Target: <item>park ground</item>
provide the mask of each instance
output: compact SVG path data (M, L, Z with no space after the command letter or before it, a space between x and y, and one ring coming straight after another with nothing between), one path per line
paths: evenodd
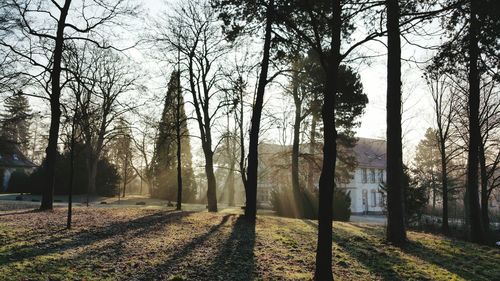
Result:
M72 230L65 230L66 210L60 207L51 212L37 212L31 209L0 210L0 280L311 280L314 269L317 221L290 219L263 215L259 215L255 224L248 223L238 213L227 210L220 213L208 213L204 211L177 211L167 208L111 207L105 208L77 206L74 210L74 224ZM482 246L425 233L409 232L410 241L406 247L398 248L384 243L384 226L375 224L334 222L333 270L336 280L500 280L500 250L492 247Z

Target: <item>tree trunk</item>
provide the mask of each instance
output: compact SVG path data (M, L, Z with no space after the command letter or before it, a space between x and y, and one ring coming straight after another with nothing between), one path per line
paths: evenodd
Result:
M231 170L229 171L228 180L228 206L235 206L235 186L234 167L235 163L231 166Z
M295 107L294 128L293 134L292 157L292 164L291 168L292 176L292 185L294 204L296 208L296 212L295 216L299 218L303 215L303 210L301 202L301 197L299 177L299 152L300 134L300 130L302 110L302 102L298 94L298 69L294 73L292 82L293 86L293 95Z
M308 165L308 187L310 191L314 191L314 172L315 168L314 163L315 157L316 135L317 116L313 113L311 124L311 130L310 135L311 133L310 139L311 137L309 148L309 153L310 157Z
M441 162L441 166L442 188L442 197L443 201L442 206L442 231L444 234L448 234L449 230L448 217L448 184L446 156L446 150L444 140L441 136L440 138L440 144Z
M330 53L325 57L325 53L322 54L322 66L325 73L325 86L324 101L322 107L321 114L323 122L323 160L319 183L318 225L318 236L316 252L314 281L333 280L332 264L333 210L333 197L335 185L335 170L337 155L337 146L336 142L337 136L335 113L338 75L340 62L340 46L342 22L341 15L341 5L340 0L332 0L332 39L330 49Z
M205 170L207 178L207 191L208 211L211 212L217 212L217 208L216 185L216 181L214 173L213 164L213 153L206 150L205 155L206 162L205 166Z
M75 130L76 116L78 108L79 107L75 107L75 112L72 119L71 137L70 152L70 174L69 181L68 200L68 204L67 225L67 229L71 229L72 219L72 200L73 196L74 176L74 160L75 138Z
M404 221L404 201L403 178L402 145L401 112L401 63L400 59L401 55L400 39L399 20L400 14L398 0L386 0L387 12L388 48L387 77L387 213L387 241L399 245L405 243L406 239L406 233Z
M177 161L177 200L176 209L181 211L182 205L182 191L183 187L182 176L182 169L181 138L181 127L182 123L180 111L181 106L181 101L180 78L180 72L178 69L177 76L177 96L176 101L177 99L176 110L176 133L177 149L176 153Z
M57 157L57 143L59 135L60 118L61 114L60 104L61 86L60 81L61 65L64 43L64 34L65 22L71 2L71 0L66 0L63 7L60 11L60 15L57 26L57 30L54 50L52 55L53 59L53 65L51 75L51 93L50 97L51 119L49 133L48 145L46 149L46 154L45 181L42 196L40 210L53 210L53 197L55 178L55 173Z
M257 203L256 195L257 197L258 168L258 147L260 124L263 106L264 96L268 73L272 30L272 21L274 5L274 0L270 0L266 12L266 23L264 40L263 55L261 66L261 70L256 95L255 103L253 106L251 122L251 127L249 135L249 147L248 156L247 183L245 187L246 200L245 217L249 220L253 221L256 219Z
M240 109L239 107L239 124L238 122L239 139L240 153L239 166L241 178L245 192L247 189L246 166L245 165L245 151L244 140L245 142L244 135L244 109L243 96L243 92L244 91L240 90L239 97L240 101L239 102Z
M488 180L486 168L486 163L484 147L482 140L480 141L479 152L480 173L481 181L481 215L482 223L485 234L485 236L489 234L489 225L488 194Z
M480 134L479 117L479 110L480 88L478 64L479 54L478 41L479 25L477 17L477 13L479 2L478 0L471 0L471 10L469 32L469 95L468 103L469 109L469 141L468 152L467 181L468 201L469 205L470 237L471 241L478 243L483 242L484 236L481 220L478 189L478 158Z
M124 175L123 190L122 197L125 198L126 193L126 189L128 178L128 159L128 154L125 155L124 171Z

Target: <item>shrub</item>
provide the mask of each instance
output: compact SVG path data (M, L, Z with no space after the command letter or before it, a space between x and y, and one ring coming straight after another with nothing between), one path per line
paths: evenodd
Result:
M31 191L30 186L30 176L25 173L24 171L20 170L15 170L11 175L9 182L7 191L9 192L22 193L27 193Z

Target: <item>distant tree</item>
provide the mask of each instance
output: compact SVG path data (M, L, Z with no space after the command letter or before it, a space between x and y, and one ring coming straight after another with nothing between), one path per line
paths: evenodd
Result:
M135 172L132 165L133 159L133 155L130 125L126 122L124 118L119 118L115 124L115 136L112 140L109 152L116 166L121 173L121 178L123 187L121 197L125 197L126 193L126 187L136 176Z
M136 174L141 178L141 187L143 181L147 186L149 195L151 195L154 182L154 177L152 173L153 169L152 166L155 146L150 143L155 143L157 135L157 125L154 121L154 118L149 114L144 114L144 112L140 112L137 114L139 119L138 126L132 126L132 132L131 139L134 145L137 162L133 162L132 164ZM141 189L141 195L145 192Z
M24 155L28 154L30 143L30 134L29 130L32 114L28 99L27 99L20 90L6 99L4 104L5 112L0 114L0 135L6 140L17 144Z
M79 112L78 125L82 133L84 142L87 147L85 151L89 173L88 186L88 194L95 194L95 187L97 168L97 164L107 143L117 134L112 127L115 121L132 108L131 102L122 98L125 94L137 89L138 74L123 56L115 51L100 48L87 44L78 47L73 43L71 52L66 52L63 61L72 69L68 74L68 86L75 95Z
M183 185L182 198L182 202L189 202L193 200L195 196L195 186L194 175L192 167L192 160L190 140L187 125L187 117L185 113L183 96L178 94L179 89L178 72L172 72L165 97L164 106L160 122L158 125L158 133L155 142L155 148L151 165L151 171L154 181L152 193L153 196L175 201L177 200L178 188L176 177L178 161L177 154L178 145L177 132L177 125L180 125L181 151L181 168ZM177 116L177 109L179 105L179 116Z
M434 211L436 205L436 199L438 195L438 187L442 184L439 176L441 171L440 162L441 162L441 158L439 154L439 144L436 129L428 128L423 139L418 144L416 147L415 162L415 176L420 182L424 182L430 187L432 196L432 206Z
M457 155L459 146L453 144L453 122L456 116L456 105L458 100L451 91L447 75L438 69L434 69L429 67L425 77L431 93L433 102L434 116L437 128L436 132L437 142L439 150L440 160L440 168L442 184L441 190L443 199L442 222L442 230L445 234L449 232L448 221L448 199L449 183L450 163ZM433 196L433 209L435 205L435 196Z

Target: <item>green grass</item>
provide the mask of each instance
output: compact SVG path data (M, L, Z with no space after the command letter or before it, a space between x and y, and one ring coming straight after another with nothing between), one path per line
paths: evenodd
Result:
M64 229L65 221L65 210L59 209L49 213L21 212L14 214L0 213L0 280L245 280L311 280L314 270L317 225L315 221L259 216L254 226L235 214L214 214L203 212L179 212L162 210L134 209L97 209L75 208L74 228L68 231ZM500 250L424 233L408 232L410 242L405 247L399 248L384 243L384 229L379 226L334 222L333 270L336 280L500 280Z

